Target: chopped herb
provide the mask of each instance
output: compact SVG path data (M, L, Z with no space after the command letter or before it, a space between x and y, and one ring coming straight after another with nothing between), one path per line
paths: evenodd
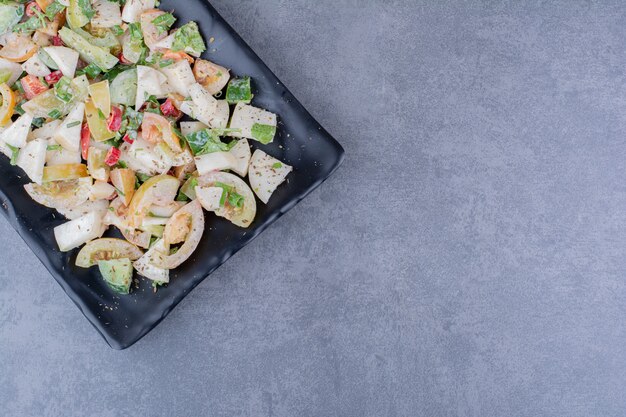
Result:
M68 103L72 101L74 97L74 91L71 85L71 78L64 76L54 85L55 96L61 101L65 103Z
M177 19L170 13L165 13L155 18L152 22L156 27L159 34L166 33L173 24L174 24Z
M127 121L128 119L128 124L127 129L137 131L141 126L143 119L143 114L140 112L135 110L130 107L127 107L124 116Z
M59 119L62 115L62 114L58 109L54 109L48 113L48 116L53 119Z
M115 36L120 36L124 34L124 30L122 29L120 25L114 25L111 29L112 31Z
M19 155L20 149L9 144L6 144L9 149L11 150L12 154L10 161L10 164L13 166L17 165L17 160Z
M184 51L195 55L199 55L206 50L206 47L203 39L199 32L198 26L196 22L189 22L178 29L175 33L172 48L175 51Z
M221 151L224 152L230 150L229 145L222 142L219 136L225 131L222 129L205 129L194 133L188 134L185 138L195 156Z
M91 78L95 78L104 71L97 65L95 63L91 63L84 68L78 71L77 70L77 75L86 75Z
M172 59L165 59L167 60L163 60L159 61L159 66L160 68L164 68L169 66L173 64L175 61Z
M78 5L81 10L82 14L85 16L90 20L95 16L95 11L92 6L91 1L92 0L77 0Z
M101 109L98 108L97 111L98 109L98 115L101 120L106 120L107 117L104 114Z
M276 164L275 162L272 166L273 169L280 169L282 167L282 163L278 162Z
M68 123L66 126L66 128L71 128L82 124L81 121L73 121L75 122Z
M62 146L57 144L58 145L48 145L47 147L47 151L57 151L62 149Z
M144 173L137 172L136 175L140 182L145 182L151 178L151 176L143 174Z
M125 162L120 160L116 165L115 167L117 168L126 169L128 168L128 166Z
M43 118L34 118L32 122L30 123L34 126L38 128L42 127L45 122L45 118L41 117Z
M57 14L62 12L65 8L65 6L56 1L53 2L46 7L44 15L50 20L53 20Z
M249 76L241 78L235 78L230 81L227 88L226 95L226 99L229 104L236 104L240 102L247 104L251 102L253 95L251 91L251 80Z
M268 125L264 124L254 123L251 130L252 137L257 140L263 144L267 144L272 142L276 133L276 127L272 125Z
M186 195L181 191L180 190L176 198L176 201L185 202L190 200L188 196Z

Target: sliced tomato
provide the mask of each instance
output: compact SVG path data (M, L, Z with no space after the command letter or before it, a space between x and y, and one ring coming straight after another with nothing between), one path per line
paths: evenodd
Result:
M143 138L149 142L156 144L160 142L165 142L173 151L178 152L182 151L180 140L173 130L171 123L164 117L150 112L146 112L143 119L142 128Z
M121 53L118 56L118 58L121 64L126 65L134 65L134 63L125 58L123 53L119 52Z
M86 160L88 159L89 148L90 146L90 140L91 136L89 127L87 123L86 122L82 124L81 133L81 154L83 159Z
M48 75L44 77L45 81L51 86L55 84L63 77L63 73L59 70L52 72Z
M111 147L107 152L105 159L105 163L109 166L113 166L117 164L121 156L121 150L117 148L113 147Z
M162 112L164 116L168 117L172 117L178 120L181 116L182 118L182 113L174 104L173 100L169 97L160 107Z
M107 121L107 127L109 131L116 132L120 130L122 122L122 109L116 106L111 106L111 113Z
M33 75L27 75L20 81L24 90L26 98L30 100L49 89L45 86L39 78Z
M175 61L179 61L184 59L188 61L191 65L192 64L194 63L194 58L182 51L173 51L168 49L163 52L162 59L165 60L171 59Z
M51 39L53 45L56 46L64 46L64 44L60 36L53 36Z

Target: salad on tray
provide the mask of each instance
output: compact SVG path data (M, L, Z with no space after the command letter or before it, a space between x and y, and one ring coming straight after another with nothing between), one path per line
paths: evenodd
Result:
M116 293L129 294L135 271L158 286L169 282L171 271L189 259L203 238L206 223L213 216L223 217L242 229L254 223L257 200L267 204L275 190L284 182L292 167L257 148L252 154L249 140L267 144L275 140L277 115L253 105L250 77L232 77L229 69L200 57L207 47L196 22L179 23L172 13L159 9L157 0L66 0L0 1L0 151L7 156L6 163L20 167L31 181L24 188L35 202L55 210L68 220L53 230L59 250L66 252L82 246L76 258L76 266L83 268L98 266L104 280ZM118 229L124 239L102 237L111 226Z

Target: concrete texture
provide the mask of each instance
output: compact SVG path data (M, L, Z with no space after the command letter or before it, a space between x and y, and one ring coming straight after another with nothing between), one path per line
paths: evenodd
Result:
M0 416L465 416L626 416L626 24L626 5L621 1L495 1L215 0L214 4L321 123L345 145L348 159L334 177L195 290L154 332L123 353L109 349L6 223L0 221Z

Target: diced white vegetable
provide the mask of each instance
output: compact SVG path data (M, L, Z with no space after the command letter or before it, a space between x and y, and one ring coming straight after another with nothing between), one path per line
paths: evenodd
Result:
M145 11L151 9L155 8L156 0L127 0L123 9L121 17L124 22L131 23L138 22L141 14Z
M55 141L65 148L66 150L75 152L80 150L81 131L85 110L85 104L80 101L70 112L63 122L61 124L54 136Z
M214 211L220 209L220 202L224 190L220 187L202 186L195 186L196 197L201 204L204 209L208 211Z
M103 199L108 199L115 194L116 190L112 185L107 182L96 180L92 186L90 191L89 198L90 201L95 201Z
M240 139L236 144L229 152L235 158L236 162L230 169L239 175L239 176L244 177L247 175L251 156L250 146L247 139Z
M57 65L60 71L66 76L70 78L74 78L75 73L79 57L79 53L71 48L60 46L51 46L43 48L44 50Z
M180 110L189 116L205 124L210 126L213 116L217 109L218 101L203 87L198 83L193 83L189 88L189 95L193 101L184 101L181 103Z
M17 160L17 165L22 168L32 181L38 184L42 183L44 167L45 163L47 146L47 139L36 139L29 142L20 150Z
M184 59L161 69L161 72L166 75L170 86L174 92L178 93L186 97L190 95L189 91L189 87L195 83L196 83L191 67L188 61Z
M165 205L152 205L149 210L149 214L156 217L164 217L169 218L177 211L185 205L183 202L173 201Z
M249 170L249 179L252 189L262 202L267 204L273 193L280 184L282 184L287 176L294 168L267 154L261 150L257 149L254 153L251 160Z
M199 175L203 175L213 171L220 171L233 169L233 167L237 165L237 159L229 152L214 152L202 155L194 158Z
M4 130L0 136L1 141L14 147L20 148L25 146L30 130L33 118L30 114L26 113L17 119L14 123Z
M8 60L0 57L0 73L9 73L9 78L6 83L11 86L16 82L23 72L22 66L19 64Z
M159 239L154 244L143 256L133 263L134 268L141 275L151 280L161 283L169 283L169 270L156 267L152 263L156 257L163 257L166 253L169 254L170 249L163 239Z
M153 45L153 49L172 49L175 37L175 35L171 34Z
M39 128L35 129L30 132L28 136L28 140L39 138L52 139L56 133L60 126L62 122L61 120L52 120L51 122L45 123Z
M80 151L70 151L64 148L59 144L52 138L47 139L48 149L46 153L46 164L49 166L69 164L76 164L81 163L81 159L82 160Z
M122 24L122 16L120 7L118 3L107 0L97 0L93 2L93 7L95 14L90 22L92 27L101 28L108 28Z
M218 100L217 103L216 109L214 113L209 121L210 123L210 127L215 128L227 128L230 117L230 108L228 102L225 100Z
M255 125L266 126L271 126L275 128L277 124L276 115L270 112L256 107L241 103L238 103L234 110L230 124L230 129L238 129L238 131L231 132L229 135L235 137L242 137L255 140L259 140L259 136L253 132ZM261 141L267 143L272 142L271 141Z
M195 133L204 129L208 128L208 126L201 122L192 122L182 121L184 122L180 122L180 129L183 136L187 136L188 134Z
M65 217L70 220L74 220L79 218L91 212L95 212L101 216L103 216L107 213L109 205L109 201L105 200L99 200L95 201L87 201L75 207L71 208L57 208L58 212Z
M153 226L164 225L168 223L169 218L165 217L158 217L148 216L143 219L141 227L148 227Z
M159 71L149 67L139 65L137 68L137 94L135 104L136 111L142 106L149 96L153 95L159 98L165 98L170 91L170 87L167 83L167 77Z
M193 156L188 148L186 148L181 152L179 153L174 155L172 159L172 166L174 167L178 167L187 165L193 162L194 162L194 160Z
M29 74L38 77L45 77L51 73L50 69L41 61L38 54L34 54L32 57L22 64L22 69Z
M155 146L143 139L139 136L133 143L128 150L128 154L148 171L156 173L165 173L172 167L171 160L167 161L162 154L160 155L155 152Z
M91 240L101 237L105 230L101 213L95 212L90 213L56 227L55 226L54 233L59 248L62 252L66 252L83 244Z

